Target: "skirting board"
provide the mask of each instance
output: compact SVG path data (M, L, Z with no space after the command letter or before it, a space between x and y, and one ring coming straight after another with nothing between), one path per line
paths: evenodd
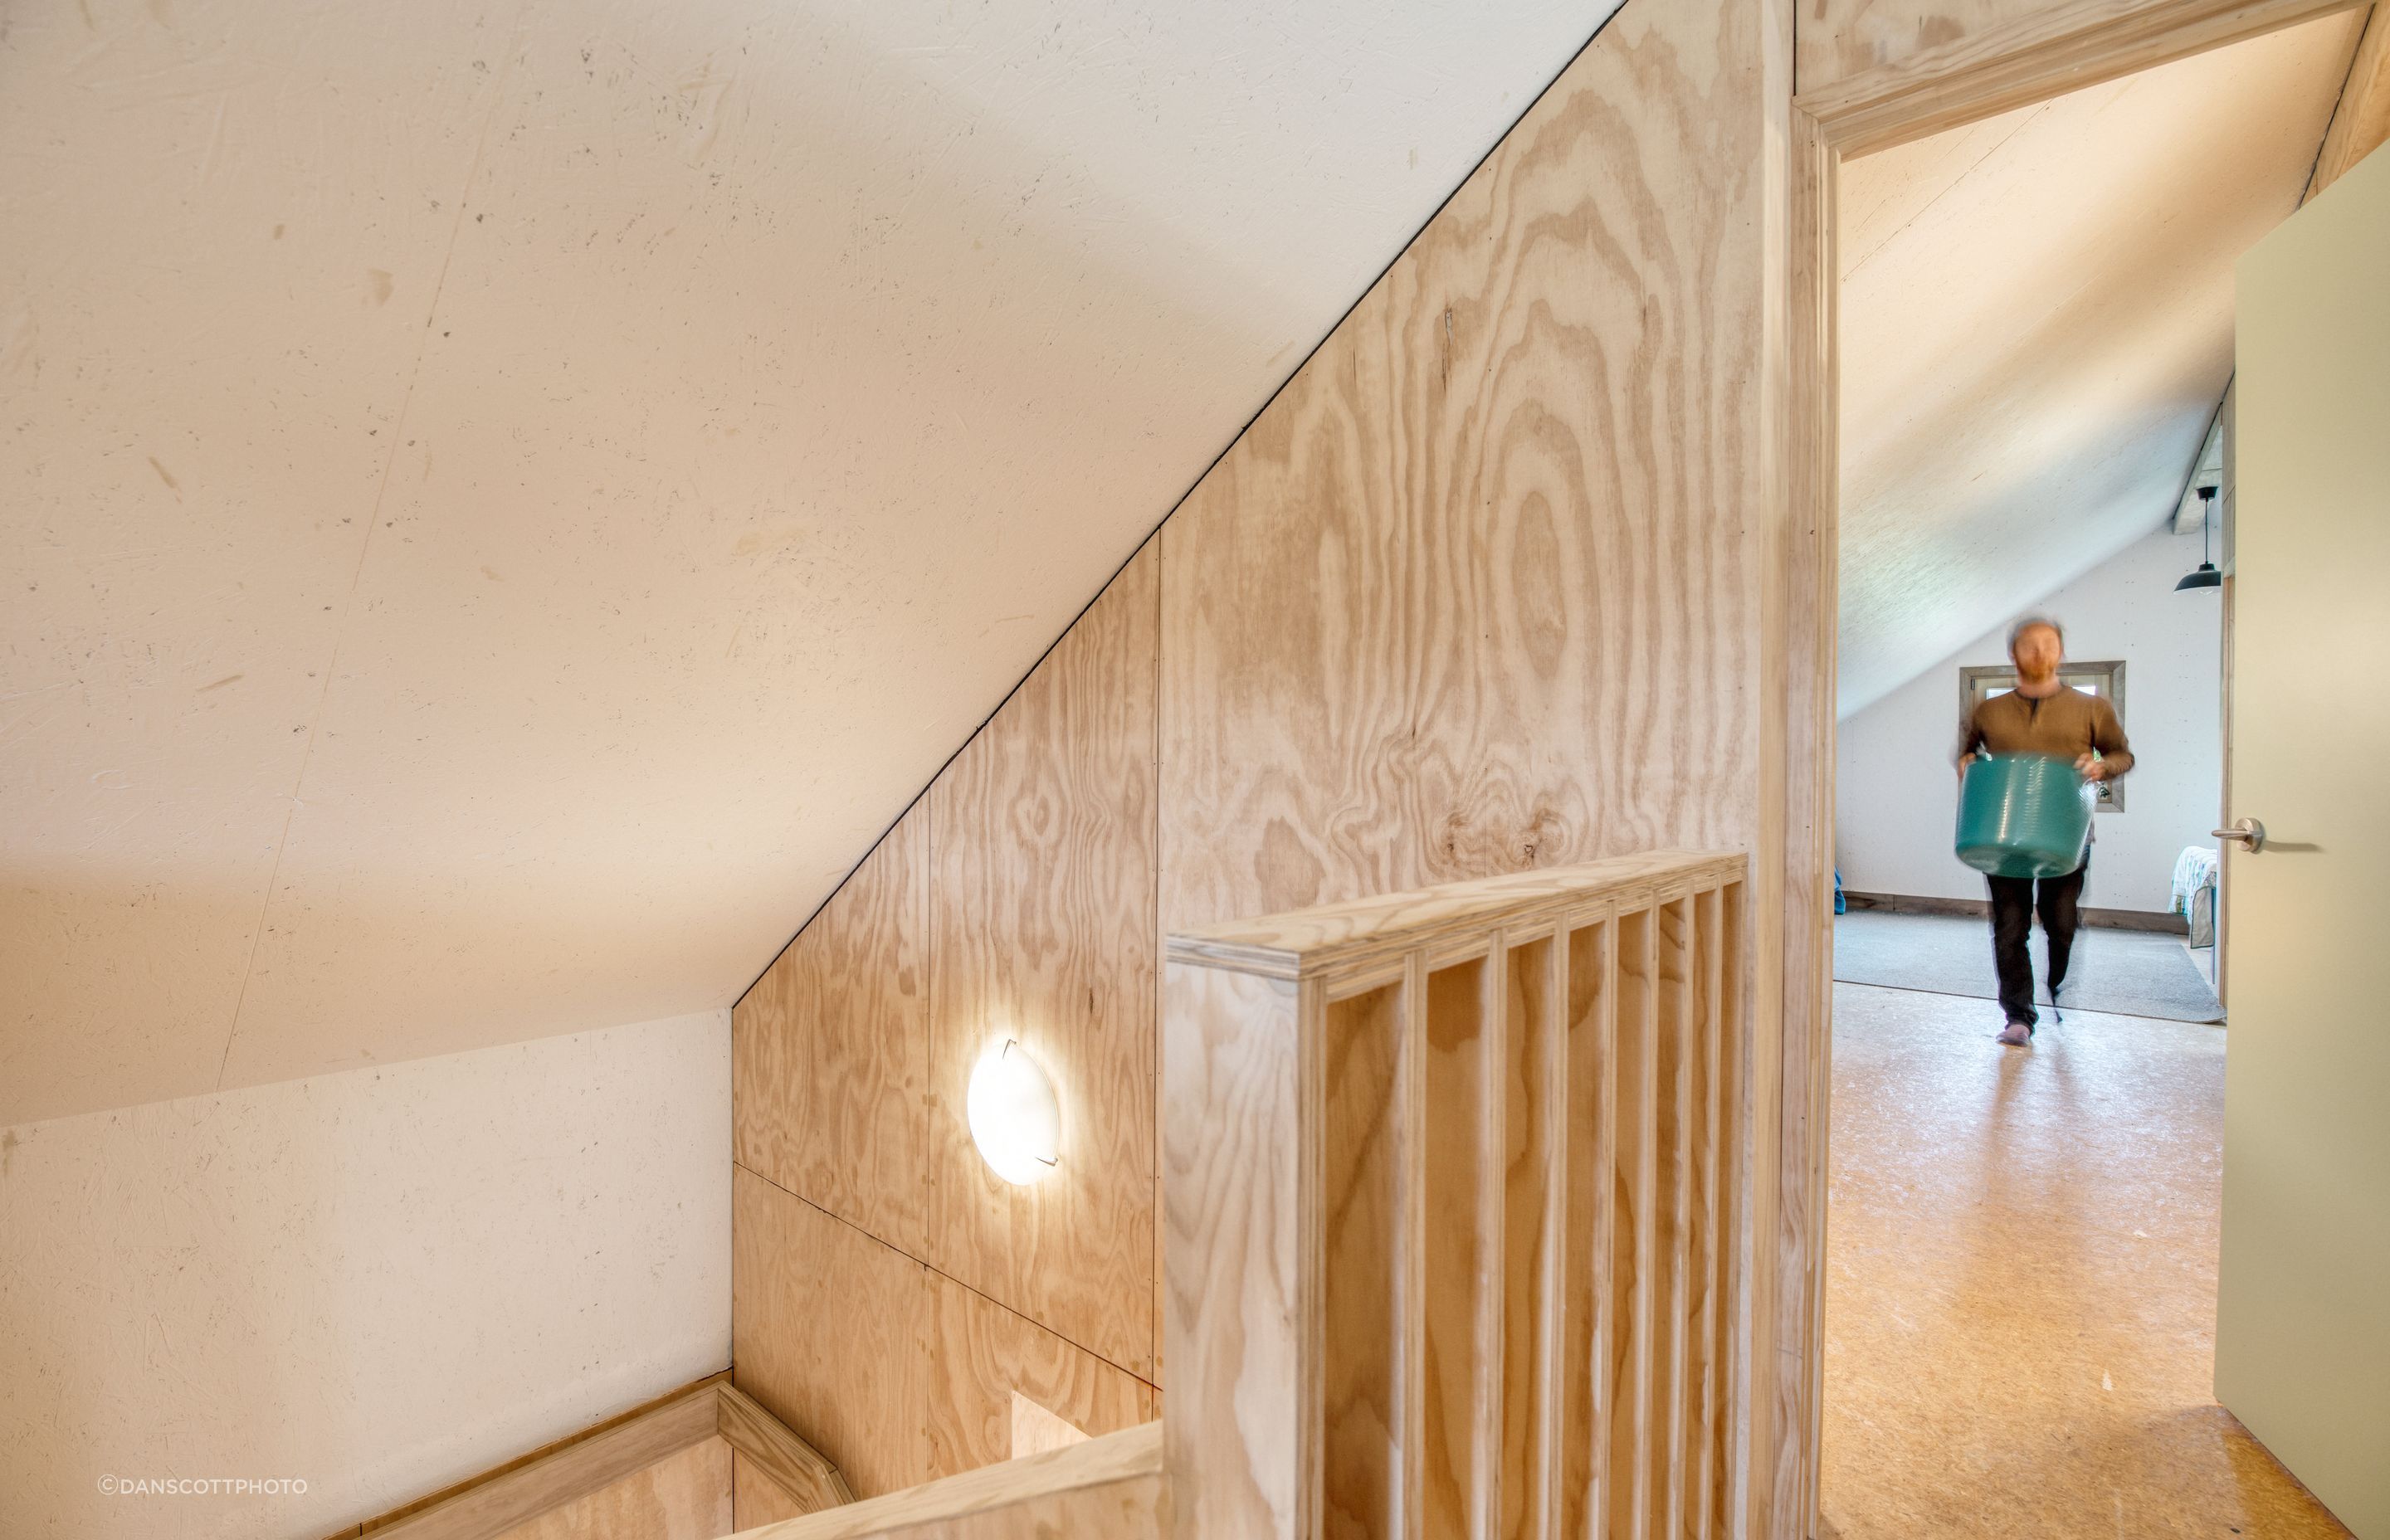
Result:
M806 1509L814 1512L854 1502L837 1468L731 1384L725 1371L428 1498L328 1537L370 1536L374 1540L488 1540L704 1440L718 1436Z
M1899 913L1961 917L1988 919L1988 901L1864 892L1845 890L1844 896L1849 909ZM2177 914L2084 906L2079 911L2081 923L2090 926L2188 936L2188 920Z

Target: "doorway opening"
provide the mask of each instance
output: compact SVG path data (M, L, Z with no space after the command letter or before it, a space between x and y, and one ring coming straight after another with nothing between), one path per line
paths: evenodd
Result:
M2233 582L2178 584L2212 558L2231 571L2234 262L2337 173L2321 150L2346 95L2367 89L2369 12L2256 7L2225 36L2186 5L2181 31L1966 66L1940 88L1879 101L1802 101L1795 126L1812 291L1795 295L1795 443L1811 443L1825 616L1841 615L1832 811L1831 987L1815 1051L1826 1237L1817 1265L1822 1441L1810 1502L1826 1535L2198 1533L2336 1536L2348 1532L2215 1396L2228 975L2221 968ZM2010 628L2035 614L2066 628L2058 687L2100 701L2130 738L2130 771L2099 786L2075 945L2053 956L2047 904L2034 926L2030 1043L2009 1048L1986 883L1952 855L1960 727L1974 708L2018 687Z

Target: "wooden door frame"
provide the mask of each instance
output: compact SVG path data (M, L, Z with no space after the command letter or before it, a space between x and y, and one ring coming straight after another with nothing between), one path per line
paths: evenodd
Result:
M2063 4L1816 89L1795 91L1790 106L1783 459L1789 490L1780 561L1785 638L1781 899L1780 1049L1773 1090L1774 1138L1763 1124L1755 1159L1774 1158L1777 1180L1754 1182L1756 1230L1777 1240L1753 1281L1747 1516L1753 1540L1810 1540L1818 1528L1818 1455L1821 1444L1825 1202L1830 1050L1839 435L1838 416L1836 195L1842 161L2364 4L2368 0L2152 0L2120 9L2119 0L2066 0Z

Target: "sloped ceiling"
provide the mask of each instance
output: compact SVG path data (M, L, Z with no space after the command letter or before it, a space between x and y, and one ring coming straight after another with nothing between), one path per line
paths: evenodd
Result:
M228 0L22 0L0 20L0 1124L720 1006L735 995L1602 19L1615 0L1481 8L1433 3L824 5L804 0L440 0L263 6Z
M2349 64L2362 14L2333 16L1848 163L1842 176L1842 434L1840 712L1855 712L2158 527L2173 513L2231 370L2233 262L2296 207Z

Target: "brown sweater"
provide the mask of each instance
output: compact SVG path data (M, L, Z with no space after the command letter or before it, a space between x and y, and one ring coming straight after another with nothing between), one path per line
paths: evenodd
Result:
M2063 687L2054 696L2035 699L2012 690L1982 702L1961 728L1958 755L1983 751L1995 754L2040 753L2071 760L2096 750L2110 778L2126 773L2134 764L2129 745L2109 700Z

